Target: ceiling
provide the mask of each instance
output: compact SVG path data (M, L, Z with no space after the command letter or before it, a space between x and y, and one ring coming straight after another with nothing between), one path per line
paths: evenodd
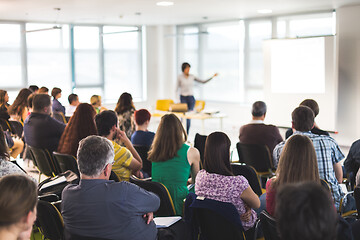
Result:
M293 13L318 11L335 9L345 5L360 4L360 0L173 0L175 4L169 7L160 7L156 5L157 0L0 0L0 19L5 20L13 20L43 22L74 23L95 24L126 24L147 25L180 24L204 22L209 22L232 19L256 17ZM273 9L272 14L260 14L256 12L260 9ZM61 11L54 10L54 8L61 8Z

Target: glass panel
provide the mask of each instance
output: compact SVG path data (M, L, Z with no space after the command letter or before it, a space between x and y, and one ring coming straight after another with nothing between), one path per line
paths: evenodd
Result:
M333 26L333 21L331 17L327 17L329 18L308 19L304 19L292 20L289 22L290 36L291 37L296 37L313 36L328 35L332 34Z
M191 26L189 27L183 27L179 28L178 45L179 51L177 72L180 74L181 72L181 63L186 62L190 63L191 67L191 74L197 75L199 74L198 65L198 59L199 37L199 28L197 27ZM197 91L196 86L193 91Z
M0 87L5 89L8 87L22 87L22 74L21 61L20 28L20 24L0 24L0 83Z
M249 56L249 65L248 73L247 86L262 86L263 82L264 82L263 65L263 52L261 51L252 51L250 55Z
M264 39L269 39L271 38L272 30L271 22L269 21L255 21L249 23L249 48L252 49L262 49L262 43Z
M280 38L285 38L286 36L286 21L281 21L281 20L277 22L277 37Z
M92 95L98 95L103 96L103 92L102 88L75 88L74 91L74 93L78 95L79 99L80 102L85 103L90 103L90 99ZM104 103L103 99L102 102L103 103Z
M122 27L104 26L103 29L103 36L104 48L109 49L132 49L137 50L138 48L139 38L139 31L137 27ZM107 33L113 33L111 34L105 34Z
M26 31L45 29L42 31L29 32L26 34L27 46L29 48L40 48L45 49L50 48L54 48L69 49L69 29L68 25L56 25L62 27L59 29L52 29L55 25L53 24L38 24L30 23L26 25ZM50 30L44 30L48 28Z
M98 49L99 47L99 28L97 27L82 27L77 26L75 27L74 28L74 45L75 49Z
M260 101L264 100L264 93L263 89L247 89L246 94L246 102L251 103L255 102L256 101Z

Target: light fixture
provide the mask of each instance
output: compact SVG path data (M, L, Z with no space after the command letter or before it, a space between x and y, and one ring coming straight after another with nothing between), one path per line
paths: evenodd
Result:
M272 13L272 10L270 9L261 9L256 11L259 13L262 14L267 14Z
M168 1L159 1L161 2L157 2L156 5L159 6L170 6L174 5L174 2Z

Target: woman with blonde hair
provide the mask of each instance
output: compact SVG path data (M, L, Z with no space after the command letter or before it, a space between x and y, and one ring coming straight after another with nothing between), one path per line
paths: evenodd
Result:
M93 95L90 99L90 104L92 105L96 112L96 114L98 114L103 111L107 110L106 108L102 106L101 96L97 95Z
M296 183L310 181L315 182L320 184L319 173L317 163L317 159L314 147L311 140L307 136L303 135L293 135L287 140L285 145L281 153L277 170L276 171L276 177L269 180L266 185L266 209L271 215L275 216L275 204L276 200L275 197L278 188L288 183Z
M21 175L9 175L0 179L0 229L0 239L12 240L21 239L30 239L33 224L36 218L37 192L37 186L29 177Z
M178 117L173 114L167 114L162 117L149 152L148 160L152 162L152 181L159 182L166 186L173 200L177 216L178 215L182 215L183 201L189 192L187 186L188 180L194 184L196 175L199 170L200 155L198 150L185 144L187 139L187 135ZM192 180L188 179L191 173Z

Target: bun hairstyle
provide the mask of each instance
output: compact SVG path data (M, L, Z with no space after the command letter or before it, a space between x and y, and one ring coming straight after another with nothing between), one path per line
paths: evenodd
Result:
M37 187L35 183L28 177L24 175L8 175L0 179L0 219L0 228L10 226L18 222L31 211L33 211L37 204Z

